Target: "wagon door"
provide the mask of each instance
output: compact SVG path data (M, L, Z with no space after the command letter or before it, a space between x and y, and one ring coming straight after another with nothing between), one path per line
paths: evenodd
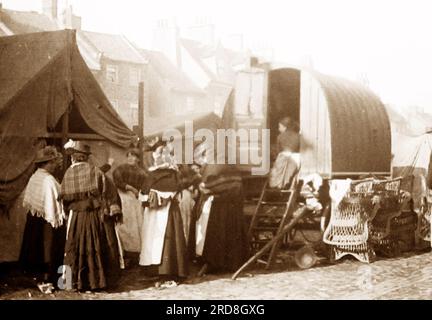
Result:
M248 164L241 163L240 167L247 172L253 166L258 166L262 165L251 161L251 157L252 153L261 155L262 139L262 129L266 129L267 116L266 118L267 100L267 74L265 70L258 68L249 68L249 69L238 72L236 78L234 102L235 124L235 128L239 133L237 141L238 159L249 159ZM241 129L245 129L243 132L248 134L240 134Z

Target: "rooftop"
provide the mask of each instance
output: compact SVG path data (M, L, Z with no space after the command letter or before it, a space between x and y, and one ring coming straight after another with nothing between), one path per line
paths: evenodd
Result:
M36 32L49 31L54 31L59 29L57 23L46 15L37 12L31 11L17 11L6 9L0 9L0 21L6 25L14 34L19 34Z
M204 93L201 89L194 85L193 83L184 73L171 63L171 62L163 53L156 51L140 49L140 53L147 58L149 62L156 70L161 77L174 89L178 91L200 93Z
M112 60L130 62L138 64L143 64L147 62L142 56L124 36L115 34L108 34L95 32L85 31L77 31L83 39L92 44L92 46L106 57Z

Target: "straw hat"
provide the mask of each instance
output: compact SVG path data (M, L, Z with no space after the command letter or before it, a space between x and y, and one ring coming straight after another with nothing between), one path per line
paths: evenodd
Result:
M47 146L37 151L36 157L34 161L36 163L48 162L48 161L56 159L59 157L59 153L57 151L55 147L51 146Z

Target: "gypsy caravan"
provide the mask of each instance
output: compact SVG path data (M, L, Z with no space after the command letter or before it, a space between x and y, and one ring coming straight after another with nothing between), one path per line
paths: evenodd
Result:
M233 112L233 127L238 128L257 128L270 130L270 144L275 145L279 120L287 116L299 123L301 136L308 145L300 144L301 165L296 181L305 181L310 175L319 175L324 181L323 185L336 185L338 181L349 187L340 199L356 207L352 214L335 203L328 187L324 195L328 203L321 208L322 216L318 219L309 210L302 193L302 184L292 184L290 189L278 193L268 188L265 177L250 175L252 165L242 167L245 173L244 182L252 214L249 229L249 237L256 254L232 277L235 278L249 264L265 256L267 268L273 263L281 242L291 243L297 230L315 230L319 233L317 242L329 244L332 249L330 258L338 259L347 254L352 254L362 262L373 262L374 256L368 241L372 238L368 229L378 211L379 206L365 206L358 195L372 195L377 189L386 200L396 201L390 211L396 208L400 214L400 180L391 180L391 131L389 118L382 102L372 91L360 84L347 80L322 74L315 71L284 66L265 65L261 67L254 66L239 73L237 79ZM311 267L316 261L310 241L304 240L306 246L297 251L294 258L300 268ZM386 215L383 219L385 226L395 215ZM268 217L279 210L276 220ZM346 227L347 220L354 223L351 229ZM377 215L381 217L388 212L382 209ZM368 216L363 224L362 217ZM253 190L261 190L260 195ZM341 224L345 230L338 229ZM341 239L346 242L337 243Z
M390 122L384 105L372 91L358 83L325 75L309 70L275 66L266 66L262 68L252 67L239 73L236 82L233 113L233 125L237 128L266 128L270 130L270 140L273 145L276 141L278 121L284 117L290 117L299 123L302 136L313 146L309 149L300 146L301 162L300 176L316 173L326 178L350 177L354 178L369 174L383 176L390 176L391 150L391 137Z

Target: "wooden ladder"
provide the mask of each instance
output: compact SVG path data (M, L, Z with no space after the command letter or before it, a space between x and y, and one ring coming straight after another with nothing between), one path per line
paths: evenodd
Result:
M259 250L264 247L273 239L282 233L284 227L293 215L299 191L297 176L295 176L289 189L274 189L268 187L268 180L265 184L263 188L249 227L248 236L253 249ZM266 261L260 261L266 263L266 269L270 269L274 262L281 243L282 236L280 240L272 242L272 244L269 248L270 252ZM267 235L271 234L271 237L264 239L260 237L264 231Z

